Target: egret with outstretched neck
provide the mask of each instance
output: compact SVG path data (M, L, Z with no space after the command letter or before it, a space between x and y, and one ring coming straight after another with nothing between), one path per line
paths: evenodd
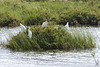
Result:
M69 27L69 22L67 22L66 26L65 24L66 31L71 29Z
M46 20L44 23L43 21L42 27L45 28L43 27L47 26L48 22Z
M26 31L26 27L24 25L20 23L20 27L22 32L25 32Z
M30 26L28 29L28 35L31 39L32 35L32 32L30 30Z

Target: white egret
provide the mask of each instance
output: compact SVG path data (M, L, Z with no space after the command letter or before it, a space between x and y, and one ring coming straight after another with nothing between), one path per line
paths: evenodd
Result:
M24 25L20 23L20 27L22 32L25 32L26 31L26 27Z
M44 23L43 21L42 27L44 28L48 23L46 20Z
M67 22L66 26L65 24L66 31L71 29L69 27L69 22Z
M31 39L32 35L32 32L30 30L30 26L28 29L28 35Z

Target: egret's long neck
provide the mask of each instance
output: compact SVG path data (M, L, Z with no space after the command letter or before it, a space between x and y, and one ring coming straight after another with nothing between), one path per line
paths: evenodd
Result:
M30 28L30 26L28 29L29 32Z
M30 29L27 30L30 31Z
M69 26L68 23L67 21L67 26Z
M67 24L68 26L68 23Z

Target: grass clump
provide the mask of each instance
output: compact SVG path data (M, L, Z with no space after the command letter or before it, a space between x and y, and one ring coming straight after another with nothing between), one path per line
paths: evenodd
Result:
M51 50L55 49L62 50L67 50L82 49L88 49L93 48L95 47L95 43L94 45L93 40L91 36L87 33L86 34L82 33L75 32L75 31L71 33L67 32L66 31L65 29L60 26L55 27L53 26L48 26L44 28L43 28L40 26L33 26L35 27L31 27L32 35L33 33L31 40L26 33L21 33L21 32L17 35L12 37L12 38L9 42L9 44L6 44L6 47L11 49L14 50L20 51L23 50L27 51L34 50Z

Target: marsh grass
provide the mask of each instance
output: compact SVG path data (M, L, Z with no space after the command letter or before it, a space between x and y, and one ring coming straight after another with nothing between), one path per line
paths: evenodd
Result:
M52 22L56 22L56 24L61 24L65 25L67 23L65 22L70 22L70 25L98 25L98 23L100 20L100 15L99 17L100 13L100 1L98 0L92 1L94 0L89 0L86 2L78 0L76 1L70 0L72 1L67 1L61 2L57 1L53 2L45 1L43 2L39 1L41 2L34 1L36 2L28 2L32 0L26 0L28 1L24 0L0 0L0 26L16 26L20 24L18 23L22 23L26 25L38 25L43 23L43 21L48 20L46 21Z
M31 40L26 33L21 33L21 32L17 35L12 37L12 38L9 42L9 44L4 45L8 48L12 49L13 50L22 51L26 50L24 51L39 50L56 50L54 49L63 50L72 50L77 49L75 50L80 49L91 49L95 47L94 41L93 40L90 34L86 32L82 33L79 33L77 30L77 32L75 31L71 33L70 32L66 32L66 30L60 26L57 27L57 28L53 26L48 26L43 29L41 26L33 26L35 27L31 27L32 35L33 33Z

